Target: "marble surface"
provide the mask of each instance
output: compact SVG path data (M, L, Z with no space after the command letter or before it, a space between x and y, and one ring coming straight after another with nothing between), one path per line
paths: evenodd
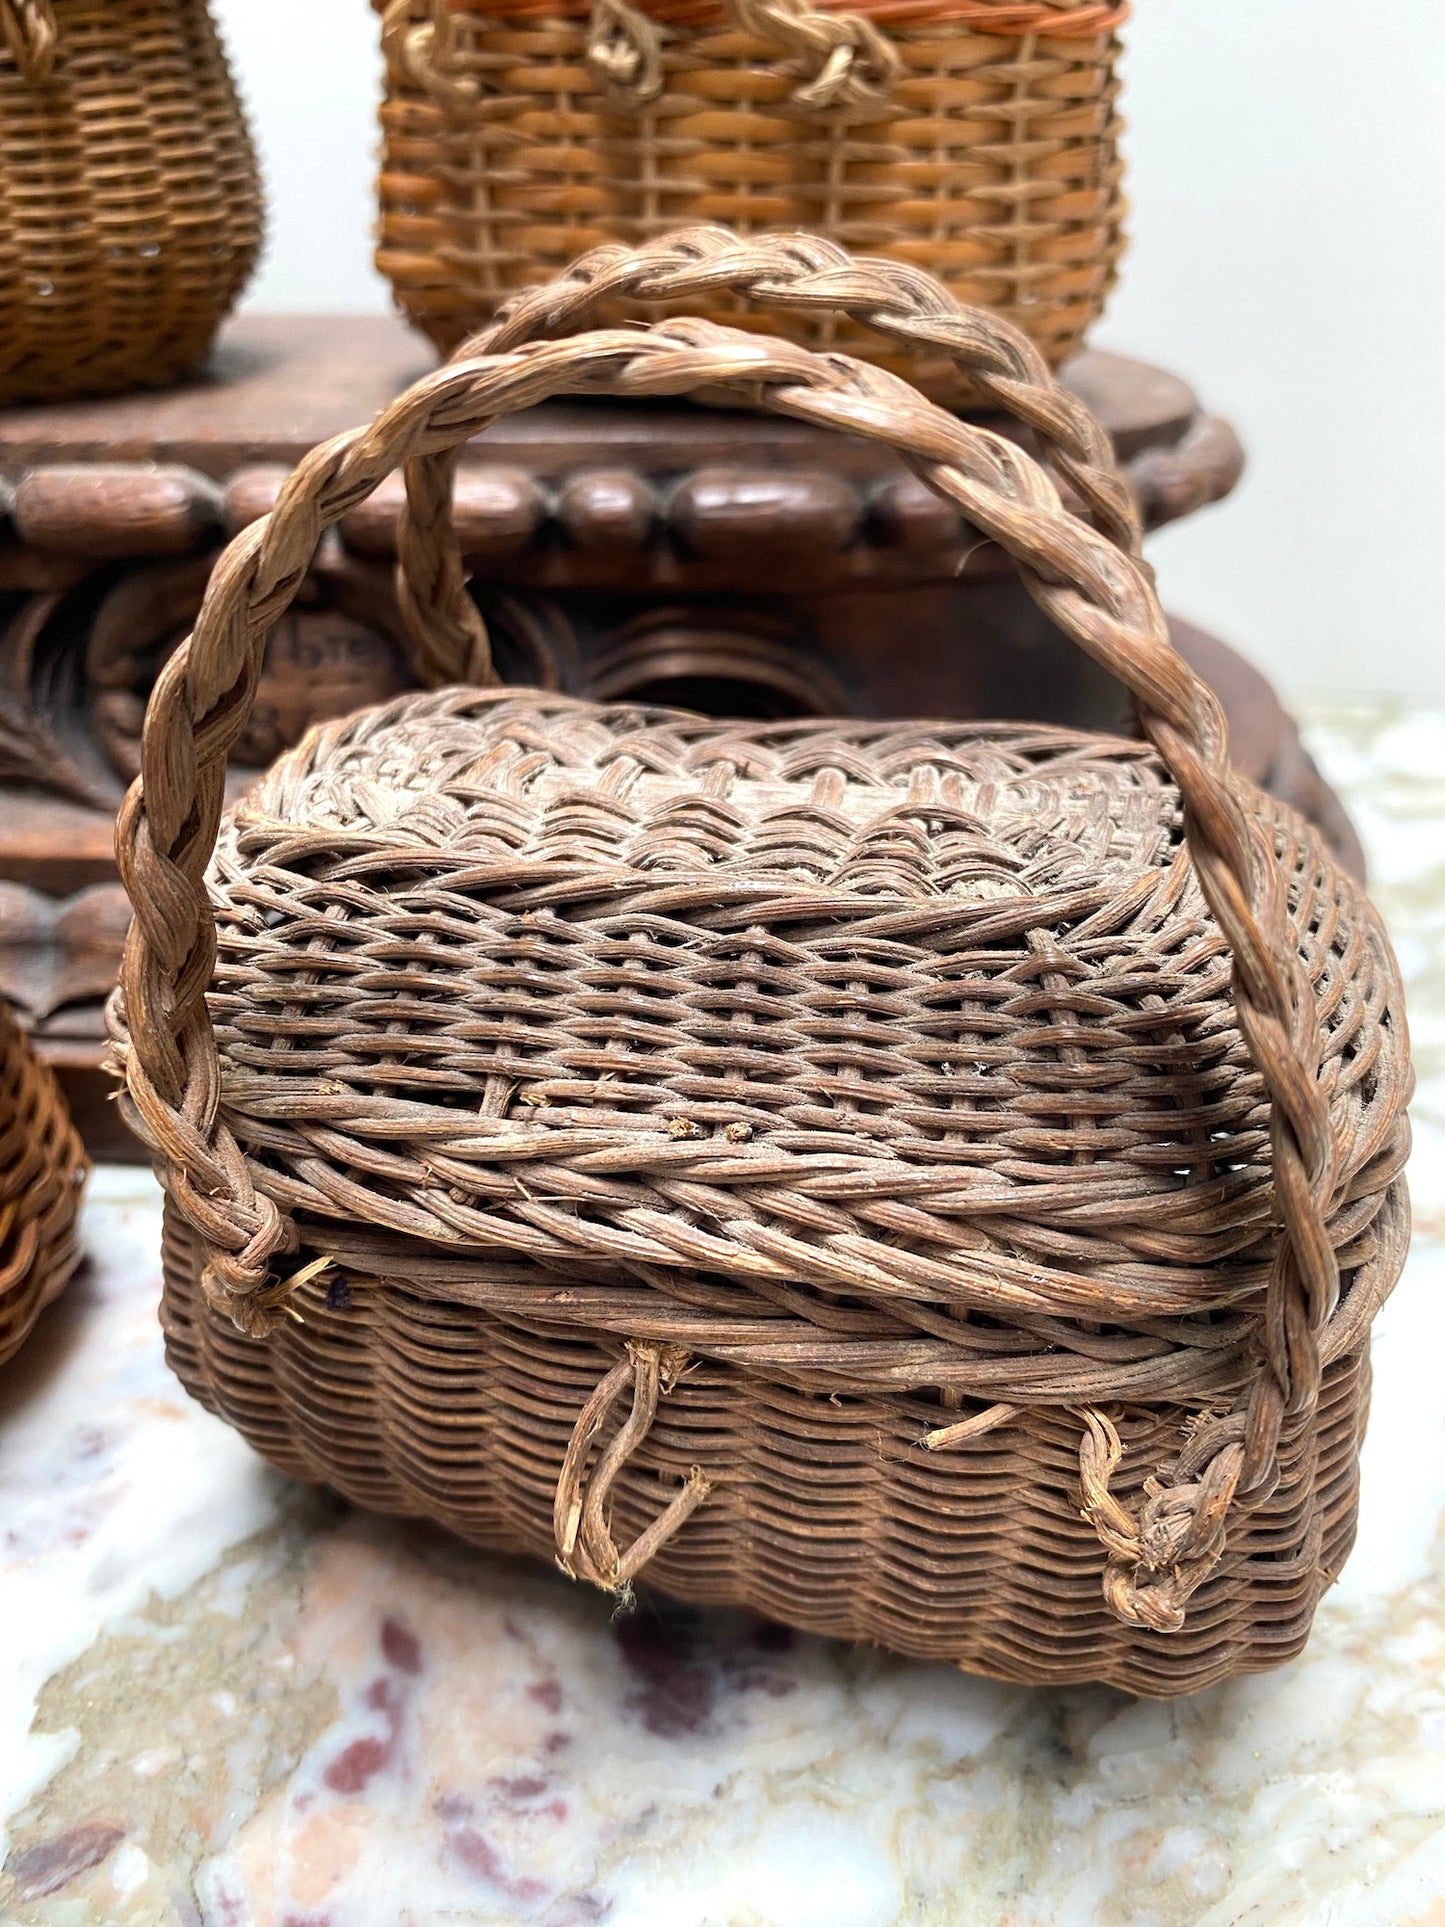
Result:
M1068 1927L1445 1927L1445 795L1445 713L1361 708L1312 714L1311 739L1360 823L1408 978L1421 1081L1414 1174L1418 1235L1404 1282L1380 1319L1360 1544L1303 1657L1278 1673L1165 1706L1104 1691L1028 1692L787 1634L744 1617L653 1606L614 1621L607 1600L541 1568L478 1557L434 1532L368 1519L268 1472L234 1436L187 1401L165 1371L156 1324L158 1207L150 1178L135 1169L99 1172L86 1209L91 1267L0 1381L0 1812L6 1835L0 1919L17 1927L399 1927L526 1922L542 1927Z

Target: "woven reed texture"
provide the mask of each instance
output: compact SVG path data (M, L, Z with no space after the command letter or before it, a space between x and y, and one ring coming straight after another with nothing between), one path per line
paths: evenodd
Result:
M77 1222L83 1182L89 1167L53 1073L37 1059L6 1005L0 1002L0 1365L20 1348L42 1310L61 1292L78 1263Z
M1179 858L1177 798L1143 748L1048 730L819 725L739 731L669 715L448 690L332 725L275 767L251 806L227 819L211 884L221 936L213 1000L228 1102L301 1234L300 1326L248 1338L204 1298L197 1243L173 1215L167 1251L165 1325L182 1380L280 1466L386 1510L432 1516L480 1544L555 1556L554 1493L580 1411L623 1354L677 1361L649 1432L606 1492L612 1520L589 1577L625 1584L620 1555L676 1492L706 1492L648 1567L648 1582L701 1603L740 1602L794 1624L1018 1679L1104 1679L1145 1692L1193 1689L1295 1652L1353 1537L1356 1454L1368 1392L1362 1336L1404 1253L1400 1075L1383 1029L1399 991L1378 927L1300 820L1268 803L1315 997L1336 1019L1331 1062L1342 1199L1328 1229L1343 1271L1344 1312L1327 1337L1318 1429L1287 1425L1276 1492L1243 1526L1177 1639L1124 1627L1100 1593L1098 1538L1079 1508L1079 1405L1124 1405L1128 1495L1244 1384L1272 1221L1263 1092L1232 1023L1225 948ZM852 1216L892 1248L886 1275L843 1277L809 1247L818 1232L846 1241ZM616 1260L580 1254L571 1214L612 1204ZM717 1225L779 1266L743 1279L715 1252ZM925 1450L931 1432L963 1425L955 1450ZM653 1227L639 1178L676 1221Z
M0 353L0 403L56 400L173 382L194 371L249 275L261 242L261 187L243 113L206 0L0 0Z
M1004 1500L970 1473L977 1442L1018 1419L1005 1499L1019 1514L1019 1575L1046 1621L1061 1581L1037 1545L1067 1550L1081 1508L1101 1634L1067 1664L1148 1691L1183 1690L1296 1642L1350 1511L1319 1415L1353 1366L1403 1255L1408 1052L1397 971L1374 913L1304 825L1230 774L1219 704L1174 653L1145 568L1062 507L1054 483L1024 449L934 408L883 370L694 321L515 345L447 365L358 431L317 449L219 563L198 627L158 679L117 852L136 913L114 1019L133 1115L164 1161L171 1199L201 1237L186 1290L245 1330L229 1355L256 1388L276 1369L296 1425L309 1423L288 1309L321 1280L356 1335L387 1301L355 1278L400 1279L419 1298L551 1328L611 1359L551 1472L554 1546L571 1572L619 1588L652 1561L673 1575L711 1510L745 1537L758 1521L713 1503L737 1467L730 1440L653 1496L652 1523L626 1545L628 1471L687 1386L721 1365L747 1379L737 1412L775 1385L926 1406L957 1529ZM864 433L895 448L1012 556L1042 609L1132 689L1151 748L1047 732L904 724L741 725L498 691L427 694L313 733L221 827L225 758L251 704L267 629L293 597L321 532L400 464L407 474L403 602L433 676L489 670L448 517L454 453L498 414L556 393L709 394ZM921 1569L897 1596L878 1578L881 1638L1027 1674L1002 1633L960 1627ZM445 1403L408 1411L400 1325L383 1430L450 1426ZM788 1461L759 1417L750 1462L786 1512ZM868 1540L868 1512L840 1474L836 1530ZM1294 1587L1278 1649L1263 1629L1287 1567ZM347 1488L366 1423L322 1475ZM1030 1634L1040 1677L1058 1676L1048 1639ZM360 1355L335 1359L335 1387L365 1372ZM974 338L1017 339L979 314ZM1073 1438L1072 1472L1043 1447Z
M1102 309L1124 244L1114 24L1125 9L1049 0L1021 7L976 0L815 10L789 0L667 0L599 0L589 15L585 0L388 0L383 38L388 53L377 261L404 312L446 352L488 320L508 294L606 241L636 246L688 222L720 223L746 234L803 228L936 274L960 300L992 308L1028 333L1055 367L1075 349ZM830 311L762 310L757 323L811 346L878 356L878 343ZM945 403L973 398L949 361L891 356L886 362ZM737 305L716 295L687 311L736 321Z
M1361 1344L1326 1367L1315 1419L1285 1434L1277 1491L1233 1536L1219 1571L1196 1595L1183 1631L1164 1635L1121 1625L1100 1595L1098 1539L1079 1511L1077 1422L1062 1405L1027 1404L952 1453L927 1453L917 1442L939 1418L936 1396L873 1386L839 1394L785 1373L697 1355L659 1406L653 1429L611 1489L612 1529L624 1544L640 1533L701 1459L714 1489L646 1569L648 1587L704 1605L744 1605L791 1626L1035 1685L1102 1681L1152 1697L1188 1692L1287 1661L1303 1646L1318 1598L1344 1564L1355 1536L1359 1446L1369 1402L1369 1350ZM617 1360L617 1340L526 1314L556 1275L473 1261L466 1279L432 1295L374 1271L335 1266L297 1290L298 1324L282 1337L248 1338L202 1296L194 1232L168 1204L162 1313L169 1362L186 1388L286 1474L323 1484L374 1511L432 1519L483 1548L555 1559L554 1488L578 1411ZM1176 1450L1190 1406L1136 1402L1122 1422L1132 1479ZM1379 1266L1399 1260L1393 1223L1380 1243Z

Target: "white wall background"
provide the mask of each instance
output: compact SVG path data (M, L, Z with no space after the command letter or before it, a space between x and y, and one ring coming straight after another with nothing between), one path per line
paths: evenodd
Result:
M1152 548L1168 603L1242 645L1288 692L1391 691L1445 697L1440 516L1445 401L1445 17L1437 0L1136 0L1126 75L1133 219L1124 279L1096 339L1176 369L1242 430L1251 468L1232 501L1159 535ZM271 194L271 246L246 304L257 309L384 310L388 292L369 266L377 20L364 0L216 0L262 145Z

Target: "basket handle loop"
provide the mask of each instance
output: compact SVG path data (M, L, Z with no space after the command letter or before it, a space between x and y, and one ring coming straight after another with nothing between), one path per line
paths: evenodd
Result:
M810 5L808 0L722 0L728 26L770 46L797 77L790 101L815 115L875 109L887 102L904 66L896 41L869 16ZM662 32L658 22L634 0L593 0L584 61L600 88L619 106L633 110L646 106L663 91ZM448 0L432 0L430 21L414 22L413 0L389 0L383 18L383 46L393 68L452 111L473 111L482 95L478 81L455 73L454 11ZM1114 31L1129 14L1128 4L1111 0L1024 0L1020 5L988 0L960 16L960 24L1015 39L1050 33L1085 39Z
M635 108L645 106L663 90L662 36L655 22L631 0L593 0L585 56L587 67L603 92L620 104Z
M622 302L665 303L675 310L726 292L758 307L846 318L884 336L915 356L949 357L961 370L982 404L1029 430L1041 456L1069 489L1089 519L1119 547L1139 558L1143 537L1136 501L1116 462L1108 434L1083 402L1053 376L1038 347L1020 330L986 310L964 307L930 274L897 261L853 255L832 239L803 233L742 237L723 227L699 226L680 230L632 248L610 243L584 254L556 278L512 295L488 325L455 351L454 360L511 350L531 340L551 338L601 324Z
M272 1257L294 1234L245 1158L225 1114L220 1058L207 1000L217 945L206 874L222 814L227 756L253 705L267 633L300 589L321 535L402 465L410 494L398 546L421 645L441 655L475 622L450 521L450 474L458 450L497 418L560 393L646 398L699 393L872 439L894 450L1011 557L1041 610L1133 693L1142 728L1177 784L1196 878L1231 951L1237 1024L1267 1093L1278 1232L1262 1309L1259 1369L1235 1418L1206 1428L1147 1487L1138 1520L1108 1506L1112 1451L1086 1444L1086 1501L1110 1552L1116 1612L1173 1619L1220 1553L1222 1512L1257 1503L1274 1485L1283 1424L1312 1410L1321 1384L1319 1337L1339 1297L1338 1263L1326 1224L1336 1182L1320 1019L1296 947L1277 853L1230 770L1221 705L1175 652L1146 567L1063 507L1053 481L1032 455L996 433L944 413L884 370L693 320L529 342L446 365L402 394L371 424L312 450L288 479L271 514L241 532L217 561L193 635L166 662L147 706L140 775L117 818L117 858L134 912L115 1017L135 1120L169 1167L172 1196L209 1244L205 1290L247 1327L265 1329L286 1286L272 1279ZM798 236L729 241L765 287ZM718 232L679 239L705 257ZM976 314L970 323L985 339L998 325ZM873 288L894 271L872 262Z
M456 40L454 15L446 0L435 0L428 20L416 21L412 0L388 0L382 15L381 44L388 67L445 107L460 114L474 111L481 97L481 87L473 77L456 73Z
M864 14L827 11L809 5L807 0L726 0L730 25L776 47L790 65L802 73L790 97L794 104L811 112L824 113L874 106L886 100L902 68L901 56L891 38Z
M616 1480L649 1434L661 1398L671 1391L690 1357L684 1348L628 1341L623 1359L607 1373L585 1404L574 1426L554 1495L554 1529L558 1565L569 1576L625 1596L634 1577L708 1496L712 1481L694 1464L671 1501L625 1552L619 1552L612 1538L606 1503ZM631 1387L632 1408L587 1478L587 1466L592 1447L618 1399Z
M1080 1414L1084 1425L1079 1451L1083 1516L1092 1524L1107 1555L1103 1587L1108 1606L1122 1622L1162 1632L1178 1631L1184 1623L1186 1601L1215 1568L1224 1552L1226 1522L1246 1468L1244 1438L1249 1419L1241 1412L1197 1426L1183 1454L1145 1484L1146 1501L1137 1520L1112 1494L1111 1483L1123 1456L1123 1446L1111 1415L1089 1407Z
M57 48L57 24L52 0L0 0L0 26L19 71L26 80L36 84L46 82L52 76Z

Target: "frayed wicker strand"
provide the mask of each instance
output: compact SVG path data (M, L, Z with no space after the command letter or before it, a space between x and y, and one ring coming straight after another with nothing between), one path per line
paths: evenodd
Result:
M707 1497L712 1484L698 1466L690 1467L682 1488L625 1553L617 1552L607 1519L607 1502L614 1482L648 1434L661 1397L672 1390L689 1357L681 1348L629 1342L622 1360L604 1377L578 1417L558 1479L554 1504L554 1527L559 1565L566 1573L612 1591L622 1591ZM606 1448L589 1477L585 1476L590 1449L611 1415L614 1404L630 1387L632 1394L631 1412Z

